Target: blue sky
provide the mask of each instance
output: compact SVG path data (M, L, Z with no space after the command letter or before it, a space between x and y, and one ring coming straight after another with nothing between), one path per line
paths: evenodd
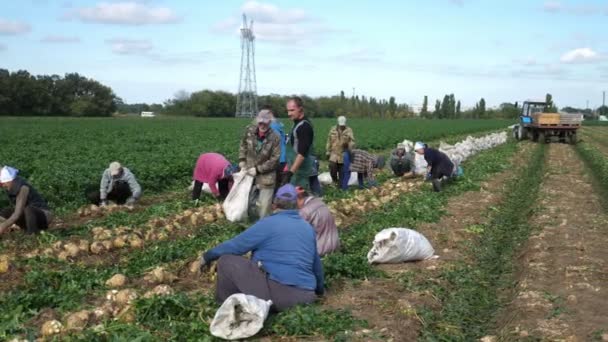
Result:
M482 0L281 1L109 0L3 0L0 4L0 68L25 69L36 74L60 74L77 72L105 83L127 102L162 102L180 90L220 89L235 92L238 87L240 56L239 26L241 13L246 12L255 22L258 93L333 95L340 91L382 97L394 96L400 101L419 106L425 94L431 101L453 92L466 106L471 106L483 96L491 107L504 102L544 97L547 92L552 93L558 105L585 107L587 99L591 108L601 105L602 90L608 90L608 1L547 1L525 0L498 1Z

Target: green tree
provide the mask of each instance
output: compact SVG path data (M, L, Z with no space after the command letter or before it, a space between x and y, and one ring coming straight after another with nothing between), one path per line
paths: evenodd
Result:
M546 96L546 101L545 99L546 104L544 110L544 112L549 113L555 113L557 112L557 108L555 105L551 94L547 93Z
M461 118L462 115L461 110L461 101L459 100L458 99L455 110L455 115L457 118Z
M436 118L441 118L441 102L438 100L436 100L435 106L435 110L433 114L433 118L438 119Z
M423 103L420 114L423 117L427 117L428 115L428 96L425 95L424 98Z

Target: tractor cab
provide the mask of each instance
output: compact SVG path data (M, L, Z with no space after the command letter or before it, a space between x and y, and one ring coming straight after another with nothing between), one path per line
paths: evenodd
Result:
M525 127L531 125L533 122L533 114L542 113L546 106L546 102L536 101L524 101L520 118L520 123Z

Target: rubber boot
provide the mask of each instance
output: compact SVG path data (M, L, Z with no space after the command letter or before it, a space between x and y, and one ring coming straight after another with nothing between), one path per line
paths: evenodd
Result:
M436 192L441 192L441 180L439 179L432 179L433 190Z

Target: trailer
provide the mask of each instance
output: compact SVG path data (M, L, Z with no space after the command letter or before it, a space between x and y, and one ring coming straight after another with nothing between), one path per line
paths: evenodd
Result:
M524 101L522 108L522 112L519 119L519 123L513 126L513 137L518 140L530 139L535 142L548 143L555 137L561 142L568 142L575 145L577 141L577 131L580 127L583 119L583 114L551 113L545 113L544 111L547 105L545 101Z

